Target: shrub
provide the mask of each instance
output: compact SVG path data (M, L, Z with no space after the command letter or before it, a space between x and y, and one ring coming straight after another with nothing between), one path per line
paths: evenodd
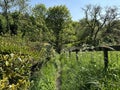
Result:
M14 90L18 90L20 89L25 90L29 88L30 84L29 77L30 79L30 74L31 60L30 56L26 55L21 55L10 53L12 54L4 54L6 55L0 54L0 84L1 90L10 90L8 89Z

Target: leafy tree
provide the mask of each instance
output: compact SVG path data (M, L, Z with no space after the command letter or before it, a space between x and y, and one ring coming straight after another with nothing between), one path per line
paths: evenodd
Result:
M47 9L45 5L43 4L37 4L34 8L33 6L32 13L32 14L35 20L35 30L33 30L37 33L35 34L36 38L38 38L42 41L47 41L48 40L49 32L48 34L48 29L46 25L46 17Z
M9 31L9 22L8 13L10 8L12 7L14 0L0 0L0 8L1 8L3 12L3 16L4 14L7 22L7 31Z
M0 35L4 35L2 34L6 33L6 28L5 30L6 26L6 21L4 16L2 15L0 15Z
M17 11L13 12L10 14L10 32L11 30L10 34L13 35L17 35L18 31L18 26L19 28L18 24L19 26L19 17L20 13Z
M28 9L26 8L30 5L27 3L31 0L14 0L16 7L17 7L19 12L24 12Z
M76 28L75 26L76 33L78 44L79 45L84 44L82 43L87 43L88 45L89 41L91 43L89 39L90 32L89 27L87 27L85 19L81 19L77 24Z
M23 39L26 35L27 37L32 35L29 34L33 31L34 31L34 25L31 23L34 22L30 19L30 15L27 13L22 13L24 14L20 13L19 18L19 23L18 21L19 25L19 28L21 32L22 36ZM31 26L32 26L32 27L31 28ZM33 34L34 34L34 33L33 32Z
M37 4L34 8L33 6L32 12L33 10L33 15L36 17L40 17L45 19L46 14L47 10L46 6L43 4Z
M7 24L6 22L6 24L7 28L6 26L8 32L10 29L10 24L9 21L10 23L9 19L10 10L11 12L15 10L17 9L15 8L19 8L21 11L27 6L26 2L30 1L28 0L0 0L0 9L1 9L4 16L5 16ZM12 31L11 30L11 32L12 32Z
M50 41L50 43L52 43L54 45L57 52L60 53L63 45L64 44L66 43L66 39L68 41L70 41L69 34L73 33L72 31L71 18L69 10L65 7L67 6L63 6L62 5L58 6L50 7L47 13L47 18L46 18L48 29L50 30L51 34L52 38L53 37Z
M113 45L113 44L116 45L117 44L119 45L120 44L120 40L119 39L120 38L120 21L119 20L115 20L115 21L111 22L111 25L107 25L103 28L107 30L102 32L101 37L102 37L102 43L112 44ZM112 25L112 26L111 26Z
M118 15L119 16L117 7L109 7L104 10L103 11L102 13L102 8L99 6L94 5L96 6L87 5L89 6L85 6L87 7L83 9L85 14L86 27L85 25L86 28L87 26L90 31L89 35L91 42L92 45L98 45L98 43L96 43L100 40L97 39L99 34L100 34L100 32L104 30L105 31L114 29L112 28L114 25L112 22L118 19ZM103 28L106 27L108 28Z

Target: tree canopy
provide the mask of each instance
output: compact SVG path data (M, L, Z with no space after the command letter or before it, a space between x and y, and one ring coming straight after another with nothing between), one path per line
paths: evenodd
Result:
M83 45L81 44L86 44L96 46L104 44L118 44L120 43L119 38L119 31L120 33L119 26L120 22L119 17L119 8L117 7L112 7L102 8L101 6L97 5L88 5L84 8L82 9L84 12L84 18L80 19L80 21L73 21L70 12L66 6L64 5L59 5L47 8L44 4L37 4L33 7L29 8L28 4L29 0L1 0L0 3L0 11L1 9L0 18L0 35L4 35L8 34L13 35L17 35L22 37L33 42L48 43L52 45L56 51L56 52L60 53L62 49L70 47L75 45L76 46Z
M71 21L72 23L71 18L71 16L69 11L66 6L65 6L59 5L61 6L55 6L51 8L50 7L47 13L47 17L46 19L48 28L52 34L53 38L53 40L51 40L51 42L55 47L57 52L60 53L61 49L62 49L63 45L64 44L68 41L70 41L69 38L70 40L70 36L73 30L72 31Z

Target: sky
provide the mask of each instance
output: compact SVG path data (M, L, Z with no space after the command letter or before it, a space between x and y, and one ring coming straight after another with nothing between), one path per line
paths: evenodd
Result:
M72 18L72 20L77 21L78 21L84 17L84 13L82 9L83 8L87 5L91 4L92 5L100 5L102 7L112 6L116 6L120 7L120 0L31 0L30 3L31 6L33 6L37 4L41 4L41 3L46 5L47 8L51 7L55 5L66 5L67 7L70 11Z

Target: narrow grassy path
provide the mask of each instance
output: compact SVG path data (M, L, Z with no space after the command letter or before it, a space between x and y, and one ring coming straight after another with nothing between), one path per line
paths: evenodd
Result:
M62 80L61 75L62 71L59 69L57 73L56 84L56 88L57 90L61 90L62 81L61 78Z
M62 59L60 54L59 60L59 64L57 64L57 71L56 76L57 74L56 79L56 90L61 90L62 82L62 66L61 59Z

